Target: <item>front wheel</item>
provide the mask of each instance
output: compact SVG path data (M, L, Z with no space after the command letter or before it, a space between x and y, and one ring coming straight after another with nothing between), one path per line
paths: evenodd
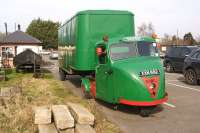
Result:
M197 85L198 82L196 72L194 70L190 69L189 69L185 71L184 74L185 79L187 83L193 85Z
M87 92L83 83L81 83L82 94L84 98L89 99L91 98L91 95Z
M66 75L64 71L61 69L59 69L59 76L61 81L64 81L66 79Z
M140 116L145 117L149 117L149 116L151 112L149 109L141 109L140 112Z

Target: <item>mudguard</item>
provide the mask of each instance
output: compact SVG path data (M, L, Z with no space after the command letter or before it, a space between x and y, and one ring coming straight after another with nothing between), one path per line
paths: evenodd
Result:
M82 83L80 84L83 84L86 92L90 93L90 80L87 78L81 78Z

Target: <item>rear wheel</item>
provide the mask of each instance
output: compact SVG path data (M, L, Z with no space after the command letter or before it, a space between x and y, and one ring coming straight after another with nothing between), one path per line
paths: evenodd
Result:
M61 69L59 69L59 72L60 80L63 81L66 79L66 75L64 71Z
M169 72L170 73L174 71L173 67L172 67L171 63L166 63L166 72Z
M184 76L187 83L193 85L197 85L198 82L196 72L194 70L190 69L189 69L185 71Z

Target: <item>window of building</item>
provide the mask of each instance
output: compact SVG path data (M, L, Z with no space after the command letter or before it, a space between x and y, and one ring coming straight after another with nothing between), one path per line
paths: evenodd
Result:
M14 49L11 47L2 47L2 57L7 58L13 58L14 56Z

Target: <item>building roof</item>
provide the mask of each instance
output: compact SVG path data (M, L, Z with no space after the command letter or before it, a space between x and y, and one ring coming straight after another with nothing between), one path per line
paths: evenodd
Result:
M41 41L36 38L33 37L19 30L17 31L16 31L10 34L6 37L5 38L3 42L2 41L1 39L0 42L1 43L21 43L19 44L23 43L38 44L42 43Z

